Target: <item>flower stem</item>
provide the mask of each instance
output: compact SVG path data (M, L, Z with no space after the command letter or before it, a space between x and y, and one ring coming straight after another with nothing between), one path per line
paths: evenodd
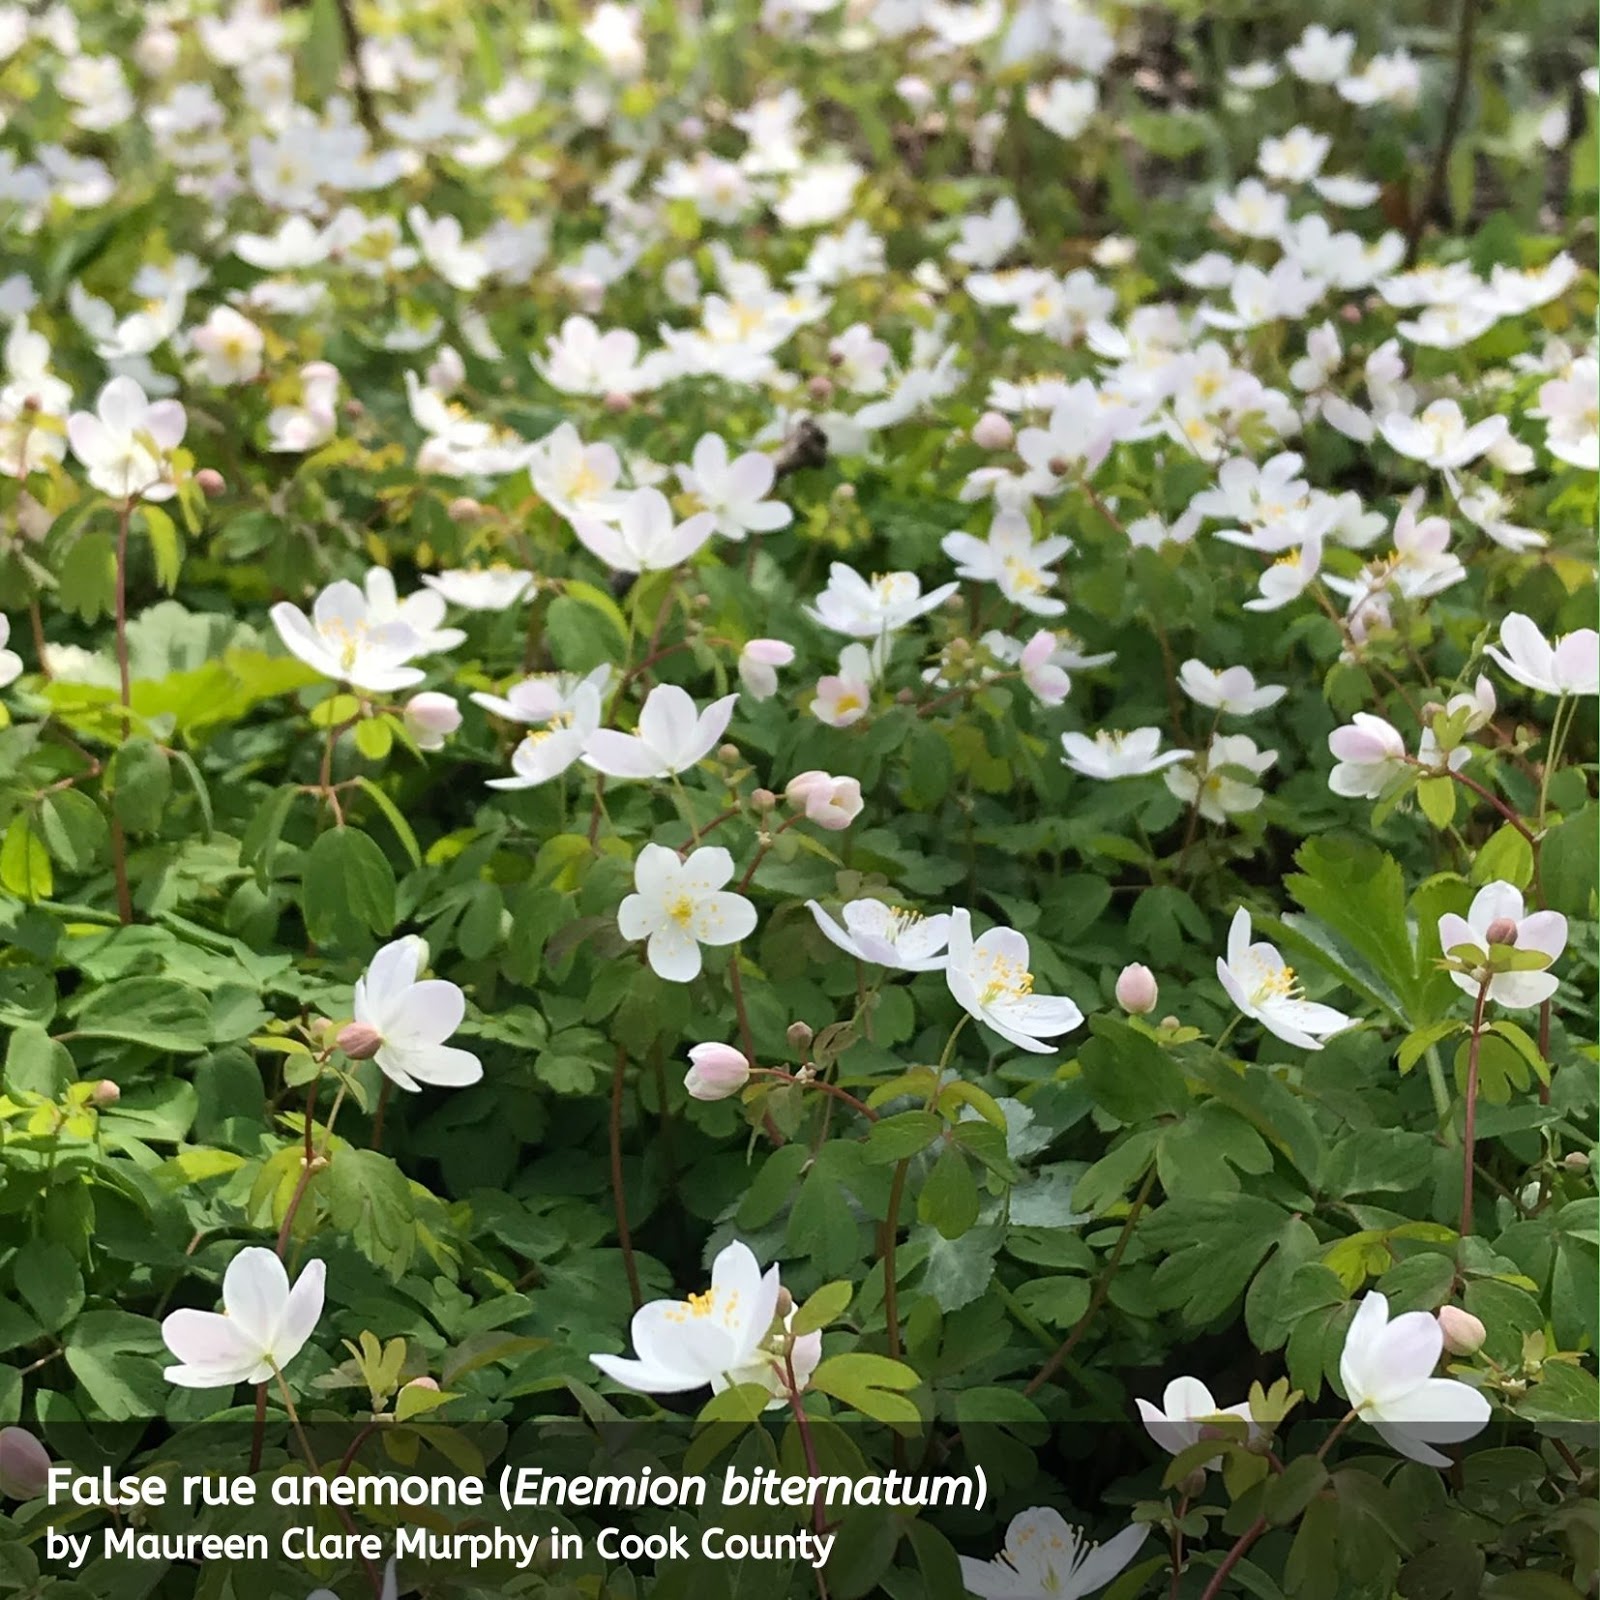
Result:
M119 679L119 696L122 713L122 736L125 743L132 737L131 695L131 670L127 630L127 581L129 528L134 501L127 497L120 510L116 540L114 590L115 646ZM122 821L113 808L110 823L110 834L118 914L122 925L132 924L133 912L127 868L126 836Z
M1152 1164L1147 1171L1142 1184L1131 1205L1125 1222L1083 1314L1064 1340L1024 1389L1023 1394L1031 1397L1048 1381L1073 1352L1104 1304L1137 1222L1148 1201L1156 1179L1156 1167Z
M880 1258L884 1282L883 1290L888 1352L891 1358L898 1360L901 1354L901 1342L897 1303L896 1252L899 1214L909 1167L909 1158L902 1158L895 1166L881 1240Z
M1261 1516L1239 1538L1223 1558L1201 1596L1201 1600L1214 1600L1221 1594L1224 1583L1228 1575L1268 1527L1267 1519Z
M643 1303L637 1267L634 1257L624 1189L621 1143L621 1122L627 1053L625 1048L619 1045L616 1052L611 1089L609 1127L610 1170L619 1245L622 1255L632 1306L636 1312Z
M755 1068L755 1072L787 1084L796 1085L804 1089L814 1089L848 1105L870 1121L878 1121L878 1113L864 1102L838 1086L820 1078L803 1079L780 1069L768 1068Z
M1472 1036L1469 1046L1463 1134L1463 1166L1461 1215L1459 1233L1463 1240L1472 1232L1474 1189L1474 1164L1476 1129L1476 1103L1479 1079L1479 1057L1490 984L1486 979L1480 984L1472 1026Z

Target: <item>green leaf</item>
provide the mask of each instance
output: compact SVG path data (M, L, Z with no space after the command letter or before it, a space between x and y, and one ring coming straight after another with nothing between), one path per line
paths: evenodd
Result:
M1540 851L1542 875L1550 907L1570 917L1589 917L1595 900L1597 880L1600 876L1600 804L1590 801L1549 833Z
M335 1227L345 1234L370 1261L398 1281L413 1257L417 1242L416 1210L409 1181L393 1160L377 1151L345 1146L338 1149L322 1177L323 1196Z
M915 1424L921 1420L918 1408L903 1396L922 1382L914 1370L902 1363L883 1356L861 1352L852 1352L831 1357L823 1361L813 1374L809 1387L830 1395L863 1415L880 1422Z
M11 821L0 844L0 888L28 902L49 898L53 889L53 878L48 850L44 839L36 829L28 813L20 811Z
M308 934L317 945L358 946L370 935L386 935L394 928L396 887L394 872L383 852L369 836L351 827L336 827L321 834L307 854L302 875L302 907Z
M88 1038L115 1039L177 1053L196 1053L208 1047L211 1034L211 1012L202 993L169 979L138 977L118 981L91 991L75 1009L73 1031Z
M1295 1457L1286 1465L1284 1471L1268 1480L1263 1501L1263 1513L1274 1526L1283 1526L1297 1519L1328 1482L1328 1472L1322 1462L1313 1455Z
M1507 823L1477 850L1470 871L1470 880L1476 887L1495 881L1505 881L1522 890L1528 889L1533 877L1533 852L1528 840L1519 829Z
M94 869L106 845L109 829L101 809L91 798L75 789L65 789L42 797L36 825L54 859L69 872L85 875Z
M1418 782L1415 793L1421 810L1435 829L1442 831L1450 826L1454 818L1457 798L1455 781L1447 777L1427 777Z
M63 1246L35 1238L23 1244L12 1262L16 1290L45 1333L56 1333L77 1315L84 1303L84 1285L77 1263Z
M272 868L284 827L298 793L293 786L285 786L271 791L258 808L246 828L240 842L240 863L254 870L257 884L264 891L272 880Z
M825 1284L810 1295L802 1306L794 1312L789 1331L796 1336L824 1329L839 1318L848 1307L854 1296L854 1287L850 1282L841 1280Z
M414 831L396 804L371 778L364 775L356 778L356 786L373 800L387 820L414 867L421 868L422 856Z
M161 1371L166 1352L158 1324L150 1318L119 1310L97 1310L84 1313L74 1324L65 1344L66 1362L88 1397L91 1418L96 1410L110 1421L122 1421L162 1414L171 1389Z
M1190 1106L1190 1096L1179 1068L1155 1041L1123 1021L1104 1014L1091 1018L1092 1037L1080 1047L1079 1057L1084 1083L1097 1104L1125 1125L1134 1125L1164 1115L1181 1115Z
M866 1143L867 1158L875 1163L892 1164L919 1153L940 1137L944 1129L943 1120L932 1112L917 1110L879 1119L870 1129Z
M110 763L107 780L112 796L114 814L132 834L152 834L159 831L168 806L172 785L170 760L164 752L150 739L136 737L123 744Z
M979 1209L979 1194L967 1158L959 1149L948 1145L940 1153L924 1181L918 1196L917 1214L920 1221L934 1227L946 1239L957 1239L977 1222Z

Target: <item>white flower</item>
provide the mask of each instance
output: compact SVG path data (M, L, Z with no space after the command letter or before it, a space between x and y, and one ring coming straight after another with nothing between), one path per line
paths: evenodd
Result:
M1432 1376L1443 1350L1443 1333L1436 1318L1423 1311L1404 1313L1390 1320L1387 1298L1376 1290L1366 1293L1347 1332L1340 1360L1340 1379L1351 1407L1400 1453L1427 1466L1448 1467L1452 1462L1431 1445L1460 1442L1477 1434L1489 1422L1491 1407L1483 1393L1462 1382Z
M708 432L697 441L690 466L675 469L683 488L713 519L714 532L732 540L743 540L748 533L768 532L788 525L793 515L790 506L768 497L775 480L775 467L769 455L752 450L730 461L728 447L722 437Z
M1244 602L1244 608L1253 611L1271 611L1280 609L1300 596L1317 576L1321 566L1322 540L1320 536L1309 538L1285 555L1279 557L1263 571L1258 583L1259 597Z
M1081 775L1099 780L1110 780L1153 773L1173 764L1190 759L1193 753L1186 750L1160 751L1161 730L1148 725L1129 732L1100 730L1091 739L1080 733L1068 732L1061 735L1065 764Z
M987 1562L964 1556L960 1557L962 1580L969 1592L983 1600L1080 1600L1107 1585L1127 1567L1149 1534L1148 1526L1131 1525L1102 1546L1088 1541L1083 1532L1070 1526L1053 1508L1035 1507L1011 1519L1003 1552L996 1560Z
M480 612L501 612L525 598L536 583L535 575L529 571L496 567L487 569L458 569L422 576L422 583L462 610Z
M23 669L22 660L17 653L7 648L10 636L10 622L4 615L0 615L0 688L6 687L19 677Z
M846 563L830 563L828 585L805 613L825 628L857 639L875 639L897 631L935 608L957 590L958 583L947 583L924 595L918 577L910 571L897 571L867 579Z
M1487 966L1491 954L1490 930L1494 932L1494 947L1511 946L1522 952L1536 952L1549 958L1545 969L1496 972L1489 978L1489 999L1505 1008L1528 1008L1542 1004L1556 992L1559 980L1547 969L1565 950L1568 932L1565 916L1548 910L1526 915L1522 894L1510 883L1495 881L1478 890L1465 919L1451 912L1439 918L1440 949L1447 955L1466 946ZM1482 984L1478 975L1452 970L1450 976L1459 989L1476 999Z
M1574 362L1568 375L1545 382L1539 392L1539 405L1528 414L1547 419L1546 446L1557 458L1582 469L1594 471L1600 468L1600 369L1595 358L1586 356Z
M408 625L417 638L417 655L434 654L451 650L464 641L466 634L458 629L442 627L446 612L446 601L442 596L430 590L417 591L403 599L399 598L392 573L387 568L373 567L368 570L363 583L368 609L368 623L379 624L397 621Z
M1406 767L1407 751L1404 736L1383 718L1367 713L1355 713L1351 723L1336 729L1327 736L1328 749L1338 760L1328 777L1329 788L1333 793L1352 798L1376 798Z
M1459 468L1475 460L1506 434L1509 425L1503 416L1489 417L1469 428L1455 400L1442 399L1432 402L1417 418L1393 413L1380 420L1379 428L1384 438L1398 453L1437 469Z
M338 370L326 361L310 362L300 369L302 397L300 405L276 407L268 414L269 449L277 453L302 453L314 449L333 437L337 423L335 404L341 380Z
M1594 695L1600 692L1600 633L1587 627L1549 642L1531 619L1522 613L1510 613L1501 624L1499 646L1487 646L1487 653L1516 681L1539 692L1561 695Z
M1056 580L1050 566L1072 549L1072 540L1060 535L1035 542L1026 517L1015 511L1000 511L995 517L986 541L963 532L948 533L942 542L942 551L956 563L957 577L995 584L1005 598L1036 615L1054 616L1066 611L1064 602L1046 593Z
M476 1055L444 1043L460 1026L465 1014L465 993L454 983L440 979L418 979L429 954L424 940L411 935L380 947L355 986L353 1008L355 1022L373 1030L379 1038L374 1057L380 1070L403 1090L418 1091L422 1086L460 1087L479 1082L484 1072Z
M585 444L572 424L564 422L532 448L528 465L530 479L536 492L557 512L570 520L581 516L613 520L623 503L623 492L617 487L621 474L621 461L615 449L607 443Z
M487 786L498 790L517 790L538 786L565 772L580 759L601 721L600 693L590 684L584 682L575 690L570 705L556 710L547 717L542 727L528 731L511 757L513 777L488 780Z
M1226 958L1217 958L1217 977L1231 1000L1245 1016L1258 1021L1278 1038L1301 1049L1321 1050L1321 1039L1353 1025L1355 1020L1330 1007L1305 1000L1293 968L1286 965L1277 949L1265 941L1251 943L1251 916L1243 906L1236 911L1229 930Z
M430 218L422 207L414 205L407 211L407 220L418 241L427 264L452 287L467 292L477 289L489 274L489 259L482 247L465 243L461 221L452 215Z
M616 571L631 573L671 570L685 561L704 545L716 527L716 518L706 510L677 522L670 503L658 488L648 487L632 490L622 502L614 524L581 515L571 522L577 537L597 558Z
M206 322L192 333L192 341L200 355L208 382L223 386L253 381L261 373L264 336L256 325L228 306L216 306L211 312Z
M616 329L602 335L590 318L574 315L565 320L558 335L549 341L547 361L532 363L549 385L565 393L600 396L632 393L639 385L639 337L629 329Z
M1262 141L1258 153L1258 165L1264 176L1273 181L1285 183L1305 183L1318 174L1332 145L1331 138L1300 125L1280 137L1268 137Z
M827 725L841 728L850 726L864 718L871 708L873 686L878 676L878 666L868 648L860 644L852 644L841 650L838 673L825 676L818 680L815 695L809 707L812 714Z
M1028 114L1061 139L1075 139L1088 124L1098 105L1098 90L1093 80L1057 77L1047 85L1030 85L1026 92L1025 103Z
M762 1383L775 1392L787 1392L789 1365L802 1389L821 1357L821 1332L790 1340L774 1324L780 1291L779 1270L775 1264L763 1275L750 1247L736 1240L719 1252L712 1265L711 1287L682 1301L657 1300L644 1305L633 1317L630 1334L636 1358L591 1355L594 1365L620 1385L644 1393L681 1393L709 1386L714 1393L739 1383Z
M1219 1407L1206 1385L1198 1379L1185 1376L1173 1380L1165 1387L1160 1408L1139 1397L1135 1402L1147 1432L1157 1445L1175 1457L1204 1438L1206 1422L1229 1418L1242 1419L1253 1435L1256 1431L1248 1401L1229 1407Z
M950 919L946 913L928 917L906 909L892 907L875 898L860 898L841 907L842 927L814 899L806 902L821 932L830 942L856 959L893 969L918 972L940 970L946 966Z
M997 926L973 941L970 912L958 908L950 914L949 951L945 974L950 992L965 1011L1016 1047L1034 1053L1049 1053L1056 1047L1041 1041L1078 1028L1084 1017L1071 998L1034 994L1027 938L1015 930Z
M813 769L798 774L786 785L785 796L790 805L798 807L808 820L828 831L844 831L863 810L860 781L852 776L835 776L825 771Z
M792 645L779 639L759 638L748 641L741 650L737 662L737 669L744 692L757 701L770 699L778 689L777 668L793 664L796 653Z
M673 849L646 843L635 863L635 892L624 899L617 912L617 928L628 941L647 940L647 957L654 972L667 981L688 983L702 971L701 945L733 945L753 932L758 922L754 905L742 895L722 889L735 872L730 852L720 847L701 847L682 860Z
M283 1264L272 1250L252 1245L240 1250L229 1263L222 1284L222 1313L183 1308L166 1316L161 1327L163 1341L181 1364L164 1369L164 1377L180 1387L204 1389L266 1383L291 1363L312 1335L323 1308L326 1267L321 1259L309 1261L292 1288Z
M425 673L407 664L420 652L421 642L411 627L401 620L374 621L367 597L349 580L338 580L317 595L310 619L290 602L278 602L269 613L279 636L291 653L323 676L372 693L386 693L420 684Z
M1311 24L1305 28L1298 42L1286 52L1285 59L1291 71L1303 81L1318 84L1332 84L1347 76L1356 41L1354 33L1346 31L1331 33L1322 24Z
M544 723L561 714L574 712L584 688L590 688L601 698L608 692L615 669L608 663L603 663L581 678L573 674L537 674L514 684L503 697L480 691L469 695L473 703L506 720L522 724Z
M700 713L688 693L677 685L661 684L651 690L640 711L634 735L603 728L591 736L583 756L584 764L613 779L642 779L677 775L697 765L723 737L739 695L733 693L711 703Z
M1003 195L986 214L972 214L960 219L960 237L947 250L952 260L971 267L992 268L1022 240L1024 231L1021 213L1014 199Z
M447 738L459 729L463 718L454 697L438 692L424 692L409 699L403 709L404 726L419 749L428 753L443 749Z
M91 486L116 499L140 497L154 502L171 498L177 490L168 477L167 456L181 443L187 426L184 407L175 400L150 401L137 381L121 375L110 380L98 394L95 413L75 412L68 418L67 432L74 456L86 467Z
M1249 715L1274 705L1288 692L1285 686L1258 685L1247 667L1233 666L1222 669L1209 668L1197 659L1191 658L1182 663L1178 677L1180 686L1197 704L1235 715Z
M1231 815L1255 810L1265 796L1259 787L1234 774L1238 772L1259 777L1277 761L1276 751L1260 751L1249 735L1214 735L1206 755L1196 768L1185 767L1166 773L1165 781L1170 791L1182 800L1196 805L1200 815L1213 823L1223 823Z

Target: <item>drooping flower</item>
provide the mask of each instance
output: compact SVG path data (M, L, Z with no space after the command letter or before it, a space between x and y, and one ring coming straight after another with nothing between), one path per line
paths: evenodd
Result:
M282 1262L272 1250L252 1245L237 1252L223 1275L221 1314L183 1308L168 1315L160 1327L165 1344L181 1365L165 1368L164 1377L180 1387L203 1389L265 1383L293 1362L313 1333L324 1306L325 1263L317 1258L308 1263L292 1287Z
M859 779L848 776L837 777L820 770L811 770L796 775L786 787L785 797L793 805L799 806L809 820L828 831L844 831L861 812L863 803Z
M1496 881L1483 886L1474 897L1466 918L1450 912L1440 917L1438 930L1441 949L1446 955L1466 947L1481 964L1475 974L1451 969L1450 976L1459 989L1476 999L1484 975L1488 975L1489 999L1502 1007L1518 1009L1540 1005L1558 990L1558 978L1548 969L1565 950L1568 934L1566 917L1549 909L1526 914L1522 893L1509 882ZM1549 959L1543 969L1493 971L1492 951L1497 947L1537 953Z
M715 517L704 510L678 522L665 495L653 486L633 490L623 501L613 522L580 515L571 524L580 541L600 560L616 571L636 574L648 571L667 571L683 563L704 545L715 529Z
M757 1381L776 1391L788 1388L781 1330L774 1328L781 1285L776 1264L763 1273L750 1247L736 1240L719 1252L713 1263L710 1288L681 1301L657 1300L636 1311L630 1329L635 1358L598 1354L589 1358L605 1375L627 1388L649 1394L686 1392L709 1386L715 1394L732 1385ZM788 1353L801 1388L820 1359L821 1341L819 1333L796 1339Z
M429 953L424 940L411 935L380 947L355 986L353 1009L355 1021L378 1035L373 1054L379 1069L403 1090L418 1091L424 1086L461 1087L478 1082L483 1074L480 1060L472 1053L445 1043L460 1027L466 1011L464 991L448 980L419 978Z
M564 773L581 758L600 725L601 713L600 694L591 682L582 682L574 689L569 702L550 712L541 727L531 728L518 745L511 758L513 776L488 780L486 786L501 790L518 790L538 786Z
M964 1010L1016 1047L1034 1053L1050 1053L1056 1046L1042 1042L1080 1026L1084 1016L1071 998L1034 994L1027 937L1014 930L996 926L974 941L969 911L957 908L950 915L949 953L945 973L950 992Z
M904 908L895 908L871 897L853 900L841 907L842 926L813 899L806 902L821 932L837 947L859 960L899 970L920 971L942 970L948 959L944 951L949 939L950 917L943 913L927 917Z
M1160 1407L1139 1397L1135 1402L1148 1435L1167 1453L1176 1456L1202 1439L1206 1422L1226 1418L1242 1419L1254 1432L1254 1424L1248 1401L1228 1407L1219 1406L1206 1385L1196 1378L1184 1376L1171 1381L1164 1390Z
M603 728L590 736L582 757L587 766L613 779L645 779L677 775L699 764L723 736L738 698L737 693L722 697L699 712L688 693L677 685L663 684L652 689L640 711L635 734Z
M741 650L736 665L744 692L757 701L767 700L776 693L778 685L777 668L793 663L796 653L793 646L782 640L766 638L748 640Z
M968 1591L982 1600L1082 1600L1112 1581L1128 1566L1148 1535L1149 1528L1135 1523L1101 1546L1089 1541L1082 1530L1073 1528L1051 1507L1035 1507L1014 1517L1008 1527L1004 1550L994 1562L960 1556L962 1579Z
M279 602L271 608L270 617L284 645L300 660L327 678L373 693L389 693L421 683L425 673L407 663L420 653L421 642L409 624L399 620L375 621L366 595L352 582L340 579L323 590L315 600L310 618L290 602Z
M1422 1310L1390 1318L1386 1295L1370 1290L1361 1302L1347 1332L1340 1360L1340 1379L1351 1407L1400 1453L1427 1466L1449 1467L1452 1462L1432 1445L1462 1442L1481 1431L1492 1414L1488 1399L1469 1384L1433 1376L1443 1351L1443 1333L1438 1320Z
M15 652L7 648L10 636L10 621L4 615L0 615L0 688L4 688L16 680L22 674L23 664L21 657Z
M1214 669L1191 657L1179 668L1178 681L1183 691L1198 704L1228 714L1249 715L1274 705L1287 693L1286 687L1279 685L1258 685L1249 669L1241 665Z
M1258 1021L1278 1038L1301 1049L1321 1050L1323 1039L1353 1025L1355 1020L1331 1007L1305 1000L1294 969L1286 964L1277 949L1267 941L1251 941L1251 916L1247 909L1239 907L1230 926L1226 957L1217 959L1217 976L1229 997L1244 1015Z
M1367 713L1355 713L1351 723L1334 730L1327 737L1328 748L1338 761L1327 778L1333 793L1352 798L1377 798L1405 767L1407 759L1406 743L1400 732L1383 718Z
M618 930L629 941L647 940L647 959L657 975L670 982L690 982L702 971L701 945L724 946L736 943L753 932L758 922L754 905L741 894L724 890L735 871L730 852L720 847L701 847L682 860L674 850L653 843L645 845L635 863L634 892L622 901L617 914Z
M959 585L949 582L924 595L917 575L905 570L873 577L870 581L845 563L835 562L830 565L828 586L820 593L814 605L805 608L808 615L825 628L857 639L874 639L894 633L941 604Z
M419 749L430 752L442 749L446 738L461 726L462 715L457 703L451 696L438 692L427 691L411 697L403 708L404 725Z
M1600 695L1600 633L1588 627L1550 641L1526 614L1514 611L1501 622L1499 647L1488 645L1487 652L1512 679L1535 691L1560 695Z

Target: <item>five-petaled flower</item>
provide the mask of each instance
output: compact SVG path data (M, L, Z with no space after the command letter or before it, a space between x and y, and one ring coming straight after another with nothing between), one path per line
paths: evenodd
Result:
M671 982L691 982L702 970L701 945L722 946L736 943L753 932L758 921L754 905L741 894L723 889L734 873L734 861L727 850L716 846L697 848L684 860L673 849L646 843L635 864L635 891L623 900L616 915L619 932L630 941L647 940L647 959L657 975Z

